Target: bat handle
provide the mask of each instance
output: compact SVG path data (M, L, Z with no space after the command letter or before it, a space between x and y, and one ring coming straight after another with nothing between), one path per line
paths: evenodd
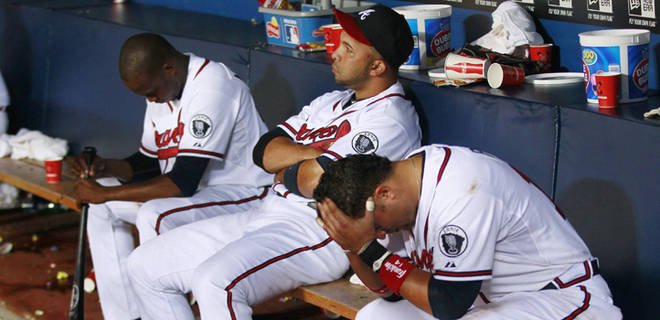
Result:
M89 146L85 146L82 152L85 160L85 163L88 169L86 174L86 178L87 178L89 170L91 167L93 161L96 156L97 151L95 147Z

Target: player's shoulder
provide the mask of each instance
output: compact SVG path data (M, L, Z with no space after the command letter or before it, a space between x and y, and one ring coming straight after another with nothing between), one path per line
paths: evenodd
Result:
M311 101L310 105L321 104L325 105L328 103L333 103L348 97L352 94L353 90L332 90L334 91L330 91L323 94Z

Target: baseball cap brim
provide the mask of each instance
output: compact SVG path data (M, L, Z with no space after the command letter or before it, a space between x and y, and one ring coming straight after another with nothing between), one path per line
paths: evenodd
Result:
M363 33L354 17L348 14L333 8L333 11L336 17L338 22L342 27L345 32L358 41L364 44L369 46L373 46L367 37Z

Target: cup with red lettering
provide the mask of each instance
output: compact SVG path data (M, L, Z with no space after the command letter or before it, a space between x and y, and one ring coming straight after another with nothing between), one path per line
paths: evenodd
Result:
M46 175L46 181L49 183L57 183L61 181L62 165L62 157L58 158L54 158L46 159L44 162L45 171Z
M553 44L529 44L529 59L532 61L539 61L544 63L550 65L551 61L552 51Z
M482 79L486 77L486 73L490 65L490 61L489 60L476 57L465 56L453 53L449 53L445 59L445 65L444 67L445 73L448 79Z
M600 108L613 108L617 106L619 98L621 73L617 72L602 72L595 75L596 88L598 99L598 104Z
M487 74L487 81L489 85L493 88L498 88L504 86L508 86L519 85L523 83L525 78L525 73L523 69L519 67L504 65L497 63L493 63L489 68Z
M320 27L323 32L324 36L324 41L326 49L328 56L331 56L334 51L338 48L341 42L341 38L340 37L343 30L340 24L327 24L329 25L324 25Z

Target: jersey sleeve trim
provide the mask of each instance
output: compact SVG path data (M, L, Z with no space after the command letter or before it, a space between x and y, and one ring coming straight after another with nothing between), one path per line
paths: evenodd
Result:
M197 156L201 155L213 158L221 159L225 159L225 155L220 153L209 151L204 150L188 149L179 149L177 155L180 156L184 155Z
M150 157L155 158L157 157L158 153L154 151L152 151L148 149L143 145L141 145L139 150L146 156Z
M492 276L492 270L467 271L463 272L454 272L439 270L435 270L434 275L444 276L445 277L458 278L477 277L481 277L485 276L490 277Z

